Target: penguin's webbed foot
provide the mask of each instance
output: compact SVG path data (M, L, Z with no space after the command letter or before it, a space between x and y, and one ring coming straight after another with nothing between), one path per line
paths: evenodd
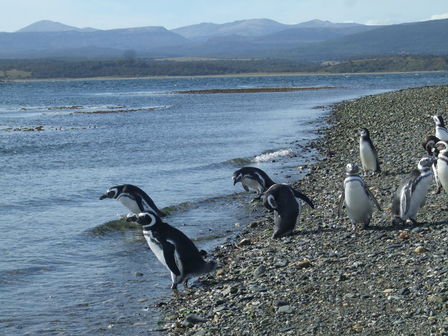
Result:
M442 186L438 186L437 190L435 192L436 195L441 193L441 192L443 188Z
M408 218L410 219L406 220L406 224L408 224L416 226L418 225L418 221L417 223L416 219L412 218Z
M394 217L392 220L392 226L397 226L402 223L402 221L400 217Z

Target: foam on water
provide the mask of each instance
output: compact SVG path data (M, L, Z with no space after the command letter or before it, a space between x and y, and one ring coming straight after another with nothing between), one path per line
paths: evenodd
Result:
M270 161L279 158L287 157L291 157L295 155L292 149L288 148L289 149L282 149L274 151L269 151L262 154L258 155L251 160L252 162L257 163Z

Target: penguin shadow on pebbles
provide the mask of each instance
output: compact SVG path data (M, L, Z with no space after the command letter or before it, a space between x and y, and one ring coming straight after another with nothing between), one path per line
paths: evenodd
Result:
M270 211L274 211L274 232L272 238L278 238L291 235L297 223L301 213L302 207L301 202L304 201L310 208L314 209L315 207L313 203L306 195L286 184L274 184L263 194L263 205Z
M159 261L169 270L171 277L171 287L177 294L177 286L182 282L185 288L188 288L188 279L212 272L218 267L215 261L208 261L204 260L204 251L199 251L193 242L181 231L164 222L158 215L152 212L145 212L143 213L128 215L127 221L135 222L141 225L143 229L143 234L149 247Z

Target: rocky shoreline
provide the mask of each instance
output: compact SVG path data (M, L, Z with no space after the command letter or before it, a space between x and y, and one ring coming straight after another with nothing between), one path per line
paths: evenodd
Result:
M256 219L237 237L216 248L212 255L222 267L214 274L200 278L196 287L158 303L166 317L161 329L168 335L363 335L448 335L448 195L444 192L436 196L434 185L430 190L426 204L417 217L419 224L391 227L391 198L401 180L416 166L419 159L425 155L421 142L425 136L435 133L431 115L438 114L448 117L448 85L404 90L361 98L335 105L326 118L327 128L318 130L320 137L307 145L316 151L316 163L299 168L308 171L307 175L293 185L310 197L318 207L314 210L305 207L293 236L272 240L272 215L268 214ZM358 161L358 137L355 132L358 127L367 127L379 153L383 173L364 178L383 207L383 212L374 211L370 229L354 232L346 215L336 219L337 199L342 190L345 164Z

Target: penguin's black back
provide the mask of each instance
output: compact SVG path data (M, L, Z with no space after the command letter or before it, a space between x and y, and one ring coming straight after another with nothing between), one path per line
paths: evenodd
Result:
M157 207L152 199L140 188L134 185L130 184L123 184L125 185L121 185L122 189L122 192L125 192L140 197L151 207L155 210L157 211L157 215L161 217L165 217L167 215ZM141 209L142 213L148 209ZM143 206L142 203L141 206ZM116 186L119 187L121 186Z
M248 174L252 174L256 173L260 174L265 181L265 188L267 189L276 183L268 176L268 174L261 169L256 167L243 167L237 171L244 175Z
M166 223L160 223L150 229L154 232L153 233L158 239L166 241L171 244L175 245L175 249L182 264L183 272L185 274L193 273L201 269L205 262L203 259L202 254L191 240L184 233L170 225Z

